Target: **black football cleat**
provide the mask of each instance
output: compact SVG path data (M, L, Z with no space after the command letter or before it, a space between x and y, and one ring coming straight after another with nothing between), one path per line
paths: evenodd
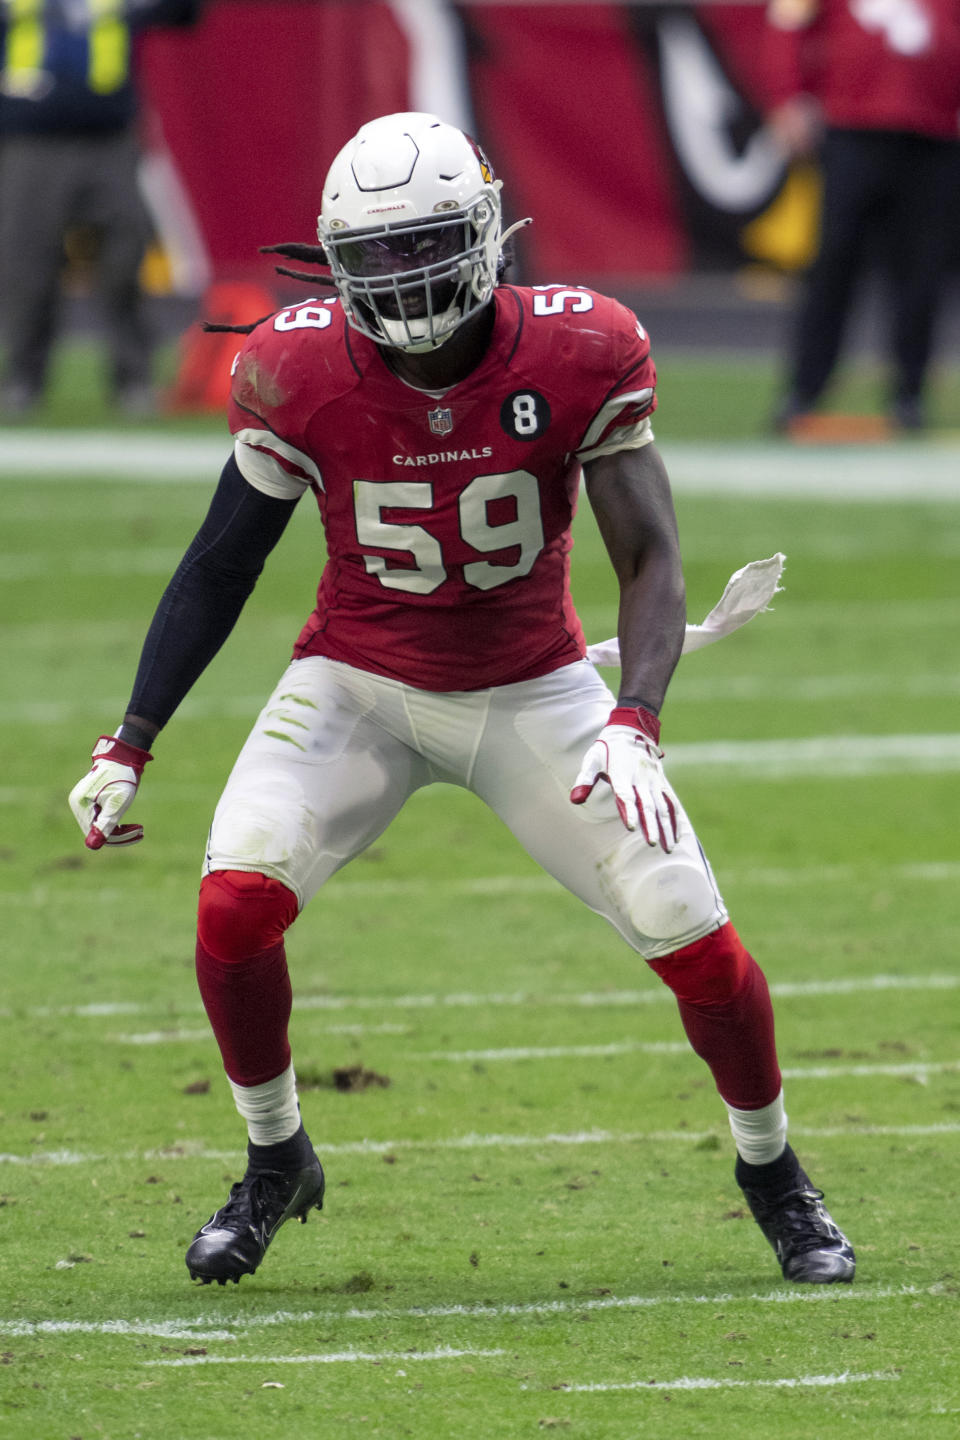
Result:
M276 1233L285 1222L295 1216L305 1224L309 1209L322 1209L325 1181L320 1160L314 1155L311 1163L298 1170L247 1170L243 1180L233 1185L228 1200L196 1234L186 1253L186 1264L191 1278L206 1284L216 1281L221 1285L256 1271Z
M777 1180L769 1185L756 1184L756 1167L748 1167L738 1158L736 1176L753 1216L777 1255L784 1278L795 1283L823 1284L852 1282L855 1274L855 1255L851 1245L822 1203L824 1194L814 1187L789 1146L777 1166Z

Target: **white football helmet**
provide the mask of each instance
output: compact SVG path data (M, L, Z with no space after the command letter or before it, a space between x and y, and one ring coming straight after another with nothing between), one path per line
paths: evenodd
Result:
M502 245L500 187L480 147L460 130L431 114L411 112L389 115L365 124L334 159L324 184L318 230L349 323L376 343L414 353L435 349L490 300L497 282Z

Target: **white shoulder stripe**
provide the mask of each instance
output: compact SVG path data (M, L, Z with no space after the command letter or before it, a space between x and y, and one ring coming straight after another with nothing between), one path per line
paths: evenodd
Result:
M246 480L261 492L276 498L298 499L312 483L323 490L322 478L316 463L304 452L282 440L269 430L246 428L236 433L234 452L238 467Z
M587 449L582 448L576 452L578 460L584 464L604 456L631 449L638 449L654 441L655 437L650 417L646 416L641 420L609 430L603 443L598 443Z
M577 451L578 456L584 458L584 452L591 449L618 414L627 407L646 404L652 399L653 391L651 387L640 390L620 393L614 396L603 405L588 428Z

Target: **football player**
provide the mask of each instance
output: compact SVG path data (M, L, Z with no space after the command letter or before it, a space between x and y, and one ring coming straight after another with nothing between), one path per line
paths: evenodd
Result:
M196 961L199 988L248 1137L247 1172L191 1243L185 1261L192 1278L223 1283L255 1271L280 1225L322 1204L325 1176L302 1122L287 1032L292 999L283 934L327 879L378 838L414 790L438 780L468 788L492 807L544 869L611 923L675 994L689 1043L710 1069L728 1115L737 1151L736 1177L788 1280L820 1284L853 1279L855 1255L789 1146L768 985L734 928L691 824L663 769L658 715L685 636L684 586L670 485L652 436L656 375L644 327L620 302L578 286L504 284L500 184L476 142L431 114L403 113L367 123L334 160L323 188L318 247L279 247L301 259L326 261L335 292L268 316L250 329L235 362L229 416L235 442L205 520L170 583L148 631L127 714L114 736L98 740L91 769L69 797L89 848L136 842L143 827L124 822L157 734L224 641L299 500L309 491L321 512L329 557L290 662L241 751L213 817L200 891ZM619 584L622 685L615 699L590 663L568 586L570 532L582 476Z

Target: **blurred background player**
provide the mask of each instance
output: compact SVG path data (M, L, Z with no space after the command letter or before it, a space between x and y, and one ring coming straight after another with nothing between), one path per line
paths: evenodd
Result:
M767 980L734 929L691 824L663 772L659 712L685 636L685 593L671 489L652 435L656 377L647 334L630 309L584 287L503 285L500 184L476 143L432 114L401 113L368 123L337 155L324 184L318 246L277 247L303 261L328 261L336 291L255 323L235 362L229 421L236 440L205 522L163 596L145 643L129 709L115 736L97 742L93 766L69 797L90 849L139 840L143 827L119 821L133 800L153 740L225 639L301 496L312 491L324 522L329 557L291 662L243 748L213 818L201 886L196 961L200 991L248 1137L248 1171L186 1251L191 1277L224 1283L256 1270L279 1226L323 1203L324 1174L301 1119L288 1033L292 997L283 934L327 879L377 839L415 790L438 781L463 786L484 800L546 871L608 921L674 992L691 1046L710 1068L737 1143L736 1177L788 1280L809 1284L853 1280L855 1257L789 1145ZM621 691L616 701L589 660L569 590L570 531L582 477L620 586Z
M960 247L960 7L956 0L771 0L767 36L780 101L769 118L789 156L819 155L823 181L820 246L800 292L788 361L785 393L775 418L776 429L799 427L819 403L837 364L857 287L876 265L885 271L890 359L889 417L895 426L912 431L924 425L924 393L949 263Z
M139 272L149 238L149 223L138 184L139 146L134 51L135 36L151 25L187 25L196 18L202 0L0 0L0 306L5 344L5 375L0 391L0 412L16 416L30 411L44 396L58 319L65 236L72 226L87 226L97 238L96 274L109 361L109 384L113 402L128 415L148 414L154 409L151 338L141 310Z

